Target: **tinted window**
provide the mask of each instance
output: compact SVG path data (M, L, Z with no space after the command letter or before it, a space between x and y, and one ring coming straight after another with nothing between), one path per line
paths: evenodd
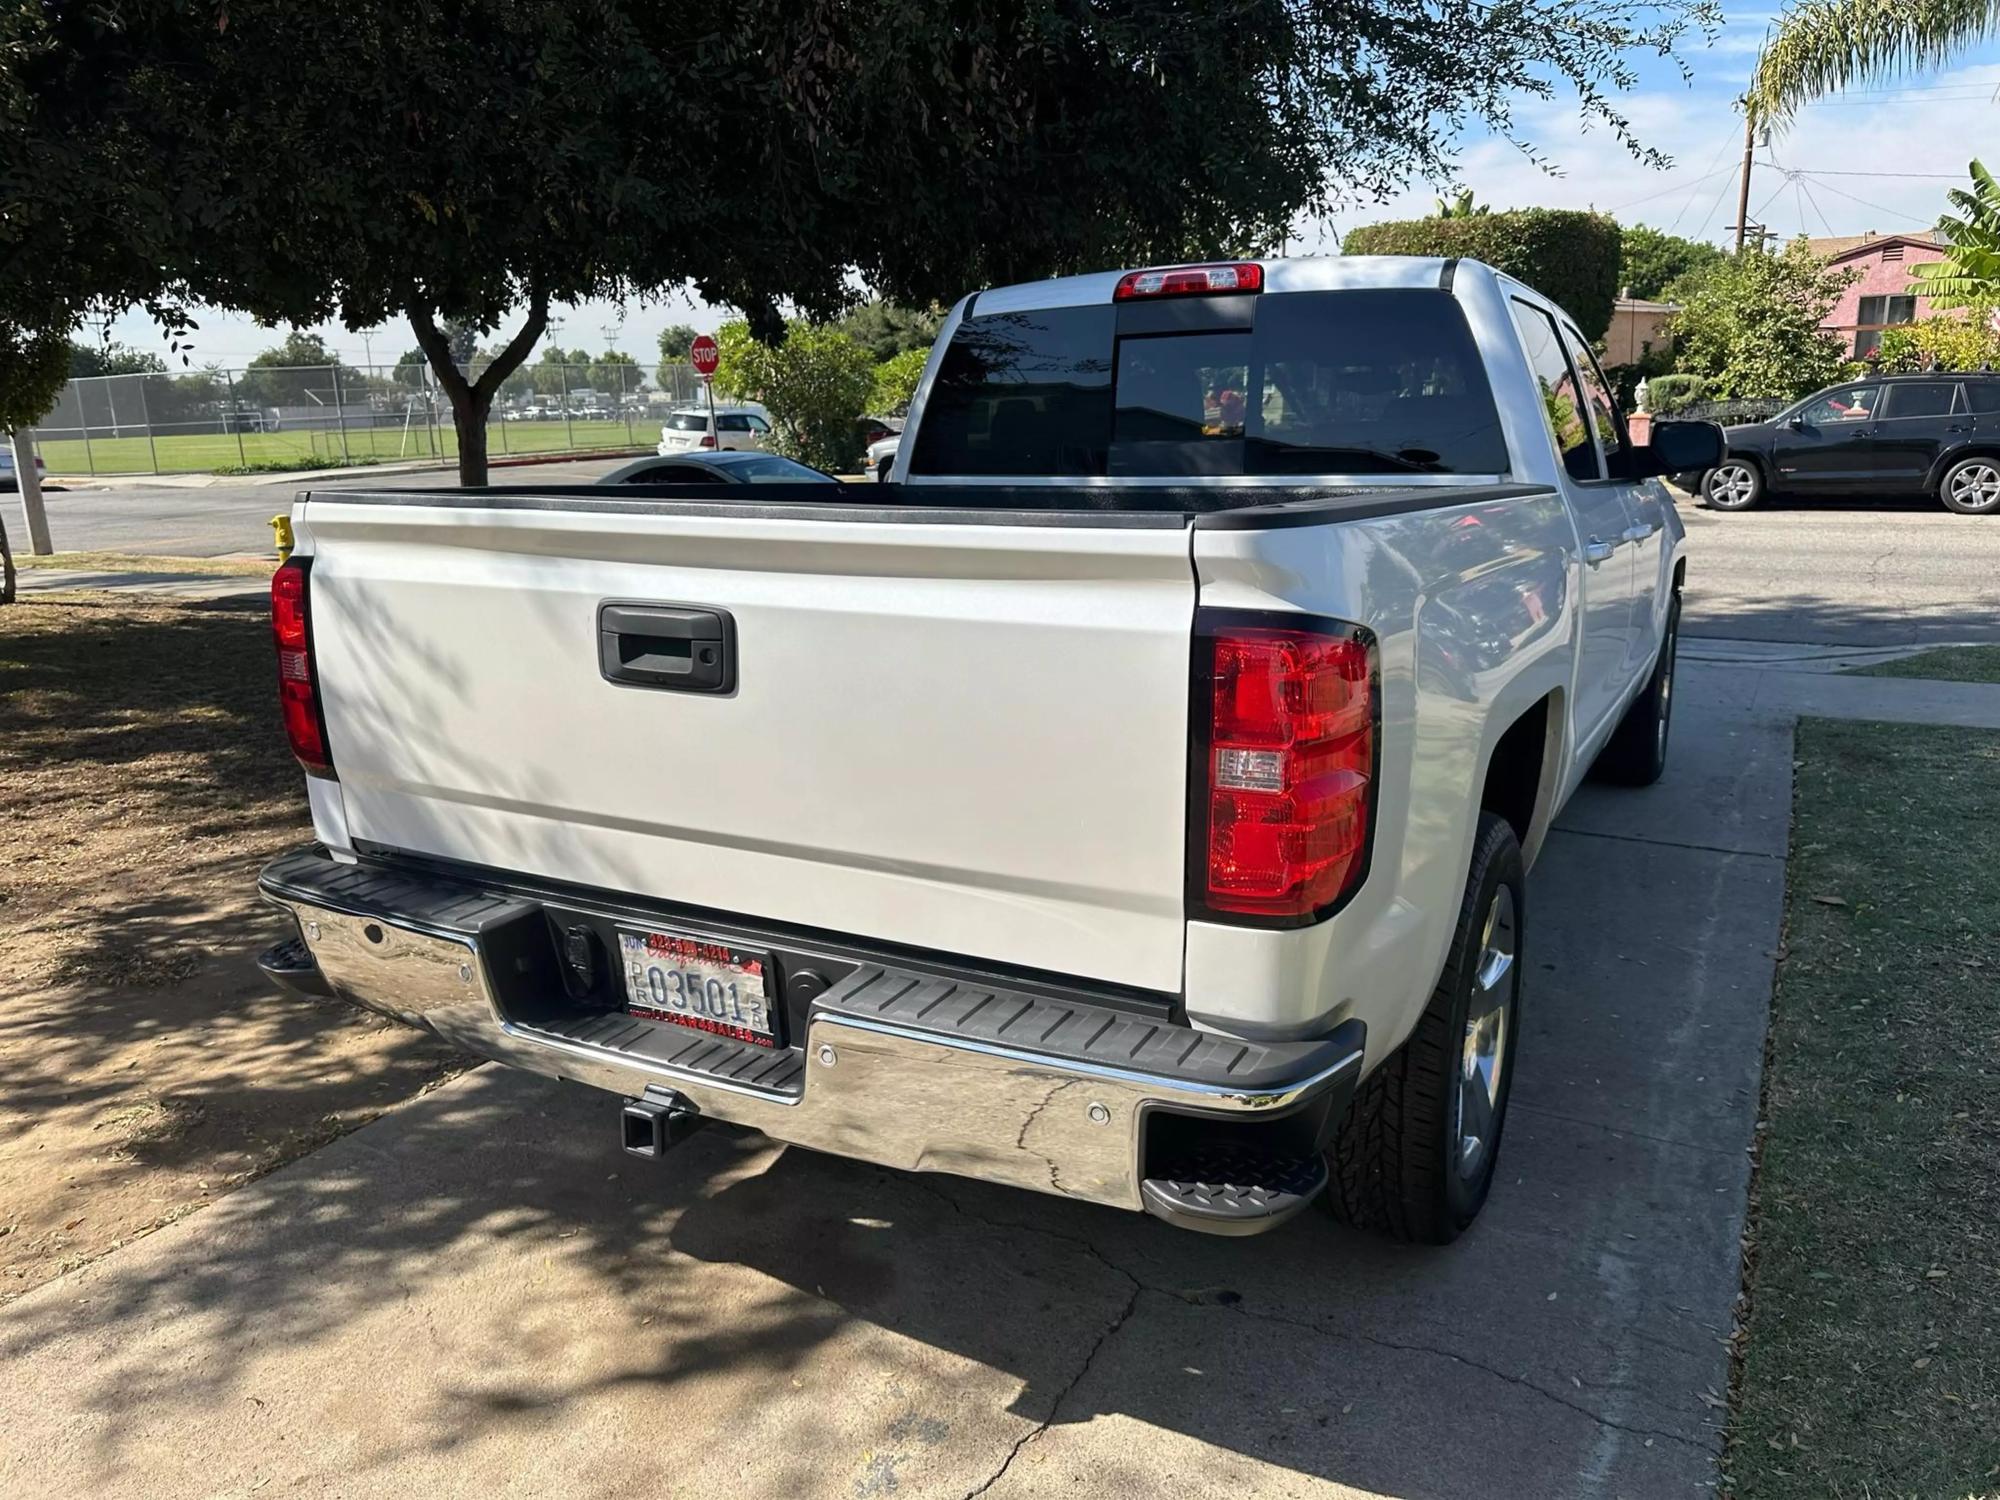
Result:
M1514 319L1540 392L1542 407L1548 428L1570 477L1587 481L1603 477L1584 413L1584 400L1552 319L1539 309L1518 300L1511 303Z
M1879 414L1882 392L1878 386L1856 385L1835 389L1813 400L1796 415L1808 426L1839 425L1871 420Z
M2000 380L1990 379L1975 379L1967 381L1965 389L1972 412L1989 415L2000 413Z
M1886 418L1938 417L1948 415L1952 410L1957 388L1954 382L1923 382L1891 385L1886 391Z
M669 429L676 431L707 431L707 418L705 414L691 413L674 413L668 419L666 425Z
M1562 330L1566 349L1582 383L1585 411L1612 474L1622 473L1616 460L1626 446L1618 416L1615 399L1587 343L1571 325L1564 324Z
M665 464L650 467L627 476L622 482L633 484L696 483L721 483L726 481L714 472L698 466L682 464Z
M718 431L747 432L752 430L748 417L741 415L722 415L717 417Z
M1461 310L1448 294L1423 289L1267 294L1256 299L1253 328L1118 334L1116 308L1103 306L973 318L955 332L923 414L911 469L923 473L1073 476L1270 475L1407 472L1501 473L1509 463L1482 364Z
M1110 427L1114 307L1103 305L976 317L966 320L954 334L927 399L912 468L935 474L1011 476L1090 476L1104 474Z

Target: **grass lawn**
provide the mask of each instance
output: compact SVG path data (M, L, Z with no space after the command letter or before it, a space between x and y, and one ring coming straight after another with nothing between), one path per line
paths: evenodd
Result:
M1911 678L1980 683L2000 683L2000 644L1935 649L1857 669L1853 675Z
M1784 959L1773 1004L1763 1140L1750 1243L1750 1303L1724 1489L1741 1500L1953 1500L2000 1495L2000 839L2000 731L1809 720L1801 722Z
M373 457L383 461L457 456L456 435L447 423L434 432L425 426L350 428L344 450L341 433L306 430L235 434L193 433L158 436L91 436L88 450L80 438L42 442L39 449L51 475L115 473L204 472L245 462ZM649 445L658 441L658 423L635 418L629 429L624 421L585 421L493 422L488 429L489 458L510 454L614 449Z
M16 555L15 562L20 569L63 569L115 572L192 574L224 576L269 576L276 568L276 559L150 556L86 550L54 553L46 556Z

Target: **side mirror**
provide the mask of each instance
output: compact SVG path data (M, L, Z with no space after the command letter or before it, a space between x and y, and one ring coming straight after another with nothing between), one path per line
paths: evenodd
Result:
M1786 425L1793 431L1806 431L1807 425L1802 416L1795 415L1789 419Z
M1631 448L1622 477L1636 479L1698 472L1717 466L1726 454L1726 442L1719 424L1707 421L1658 421L1653 426L1651 443Z

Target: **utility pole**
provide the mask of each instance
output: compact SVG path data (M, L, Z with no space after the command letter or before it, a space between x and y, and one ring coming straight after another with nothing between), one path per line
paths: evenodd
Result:
M1744 102L1745 124L1745 142L1741 169L1735 250L1740 255L1744 247L1748 224L1748 207L1754 147L1755 117L1747 97Z
M11 436L16 484L27 528L30 555L45 556L53 551L44 506L32 430L25 427L14 430Z

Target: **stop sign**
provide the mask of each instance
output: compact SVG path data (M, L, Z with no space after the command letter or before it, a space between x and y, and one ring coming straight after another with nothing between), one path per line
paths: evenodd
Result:
M690 348L689 359L694 370L704 378L712 376L719 363L719 348L715 339L711 335L703 334L695 338Z

